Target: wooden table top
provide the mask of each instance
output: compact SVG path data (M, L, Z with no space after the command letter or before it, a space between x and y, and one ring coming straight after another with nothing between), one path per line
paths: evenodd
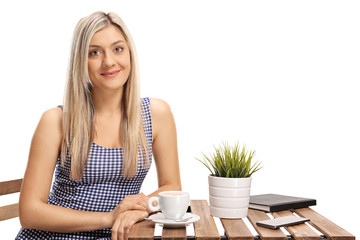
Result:
M154 236L155 225L152 221L146 220L135 224L129 235L129 239L181 239L218 240L222 239L241 240L266 239L273 240L281 239L285 240L294 239L323 239L346 240L351 239L355 240L355 237L342 228L310 208L295 209L294 211L297 215L311 219L309 223L321 233L320 235L306 224L301 224L294 226L286 227L286 229L291 235L287 236L279 229L273 230L257 226L255 222L262 220L271 219L265 212L249 209L247 218L250 222L258 234L254 236L245 223L243 219L220 219L224 229L225 233L219 233L218 229L213 218L210 213L210 209L207 200L191 200L190 205L191 213L195 214L200 216L200 221L193 223L195 236L187 236L186 228L171 229L163 228L161 236ZM277 217L293 215L293 211L272 212L273 217Z

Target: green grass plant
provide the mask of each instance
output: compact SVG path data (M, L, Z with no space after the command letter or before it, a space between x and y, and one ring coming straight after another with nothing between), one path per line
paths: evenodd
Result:
M233 146L231 146L227 143L223 143L218 147L214 146L215 152L206 155L202 152L203 158L202 160L195 158L207 167L211 171L211 176L231 178L245 178L249 177L263 167L260 166L261 162L256 162L252 165L252 161L255 155L255 151L248 151L245 145L241 148L238 142Z

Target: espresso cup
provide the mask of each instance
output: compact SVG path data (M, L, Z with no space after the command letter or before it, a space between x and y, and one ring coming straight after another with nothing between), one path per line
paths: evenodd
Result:
M190 198L189 193L180 191L165 191L159 193L158 197L151 197L148 201L148 208L152 211L157 211L160 209L165 218L174 220L181 219L185 214L189 205ZM158 204L155 206L153 206L153 202L155 202Z

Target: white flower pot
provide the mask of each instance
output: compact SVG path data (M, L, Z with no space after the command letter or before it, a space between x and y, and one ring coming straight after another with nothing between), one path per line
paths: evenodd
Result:
M247 215L250 197L251 178L226 178L210 176L208 177L209 187L209 197L210 209L211 213L214 217L225 218L245 218Z

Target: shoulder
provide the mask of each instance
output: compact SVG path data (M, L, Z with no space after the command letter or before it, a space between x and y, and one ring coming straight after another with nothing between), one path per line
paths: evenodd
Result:
M152 115L162 115L171 114L171 109L168 103L163 100L156 98L150 98L150 107Z
M174 132L171 130L175 129L175 121L170 107L168 103L163 100L155 98L151 98L150 101L150 108L152 121L153 129L153 137L155 140L158 136L163 135L164 132Z
M151 115L153 119L166 117L167 116L171 116L172 114L170 106L167 102L158 98L150 98L150 107Z
M30 154L32 157L28 159L34 159L42 159L42 156L52 156L52 158L56 160L61 146L62 136L63 136L62 131L62 110L59 108L53 108L48 110L43 113L34 133L32 140Z
M44 112L42 115L38 125L37 130L44 133L46 132L46 135L50 134L56 136L60 137L62 134L62 118L63 114L62 110L58 107L54 108L52 108Z
M52 108L46 111L42 114L40 122L42 123L51 124L58 124L62 122L62 120L63 112L61 108L57 107L56 108Z

